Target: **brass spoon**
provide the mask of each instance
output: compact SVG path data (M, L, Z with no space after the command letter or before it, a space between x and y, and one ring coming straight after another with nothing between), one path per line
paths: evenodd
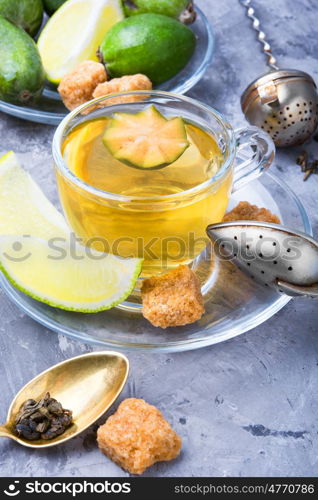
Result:
M10 438L22 445L33 448L48 448L63 443L84 431L109 409L121 392L127 380L129 369L129 361L125 356L119 353L110 351L88 353L62 362L41 373L25 385L18 393L11 404L8 412L6 425L0 426L0 437ZM72 410L74 423L61 435L49 441L45 440L29 441L21 437L16 436L13 431L14 420L22 404L29 399L40 400L47 392L61 403L64 408Z

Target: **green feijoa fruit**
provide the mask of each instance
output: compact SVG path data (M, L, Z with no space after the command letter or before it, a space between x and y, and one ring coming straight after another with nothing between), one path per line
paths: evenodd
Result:
M126 16L129 16L138 14L151 12L160 14L175 18L178 18L183 11L187 8L190 2L189 0L123 0L123 4Z
M176 117L169 119L165 118L153 105L144 110L135 114L127 113L115 113L106 130L103 137L103 142L109 151L116 159L133 166L144 169L162 168L176 161L189 146L185 125L181 117Z
M52 15L66 0L42 0L43 2L44 8L48 15Z
M106 67L108 74L112 77L119 77L139 73L146 74L153 84L157 85L175 76L189 61L194 51L196 41L195 36L191 29L172 18L160 14L146 13L127 18L116 24L109 30L101 44L99 54Z
M44 71L39 53L36 44L27 33L0 16L0 99L10 102L21 104L36 98L41 94L44 85L45 79Z
M42 0L0 0L0 15L2 16L17 26L23 29L32 36L35 36L41 26L43 15L43 7Z

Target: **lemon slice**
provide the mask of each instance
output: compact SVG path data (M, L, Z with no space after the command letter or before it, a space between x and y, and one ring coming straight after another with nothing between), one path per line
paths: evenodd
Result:
M0 158L0 234L15 234L30 235L45 239L57 237L64 237L71 232L63 217L49 201L38 186L33 180L29 174L22 169L15 154L12 151Z
M38 41L38 46L46 74L49 81L58 84L65 75L74 69L77 64L85 60L97 60L96 52L105 35L113 25L124 18L124 16L120 0L67 0L55 13L50 19L42 31Z
M98 120L93 120L85 124L80 130L76 127L68 136L64 142L63 147L63 156L65 159L67 164L73 173L78 177L86 182L87 182L85 169L82 167L86 164L86 160L90 154L92 145L92 144L100 134L101 135L105 128L105 118Z
M123 301L130 294L141 271L141 259L123 259L78 245L75 250L65 241L58 246L52 247L49 242L37 238L9 235L0 237L0 268L15 287L35 299L55 307L67 310L90 313L108 309Z

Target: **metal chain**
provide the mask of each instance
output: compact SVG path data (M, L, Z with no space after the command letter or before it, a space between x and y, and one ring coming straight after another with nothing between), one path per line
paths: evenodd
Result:
M259 41L263 46L263 51L267 58L267 63L269 67L275 70L279 69L276 63L276 58L272 54L271 47L269 43L267 42L265 33L260 29L260 23L259 19L255 15L255 11L251 4L251 0L239 0L240 2L247 10L246 14L252 21L254 30L258 33L257 37Z

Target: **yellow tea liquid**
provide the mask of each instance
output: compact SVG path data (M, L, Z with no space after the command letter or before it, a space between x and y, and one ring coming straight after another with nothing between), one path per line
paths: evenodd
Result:
M86 183L100 190L117 195L124 195L128 199L106 199L100 196L88 193L73 184L58 172L58 182L63 207L70 224L77 235L83 239L85 243L101 250L125 257L144 257L144 275L157 273L167 268L190 262L204 249L208 241L205 230L207 225L221 220L227 207L232 181L231 172L219 181L192 195L186 191L201 184L215 175L223 162L223 156L214 138L208 133L192 123L186 123L186 130L190 145L175 162L163 168L150 170L134 168L115 159L101 141L110 118L102 118L88 121L74 128L66 139L62 150L64 159L70 170ZM181 194L178 198L172 199L168 195Z

